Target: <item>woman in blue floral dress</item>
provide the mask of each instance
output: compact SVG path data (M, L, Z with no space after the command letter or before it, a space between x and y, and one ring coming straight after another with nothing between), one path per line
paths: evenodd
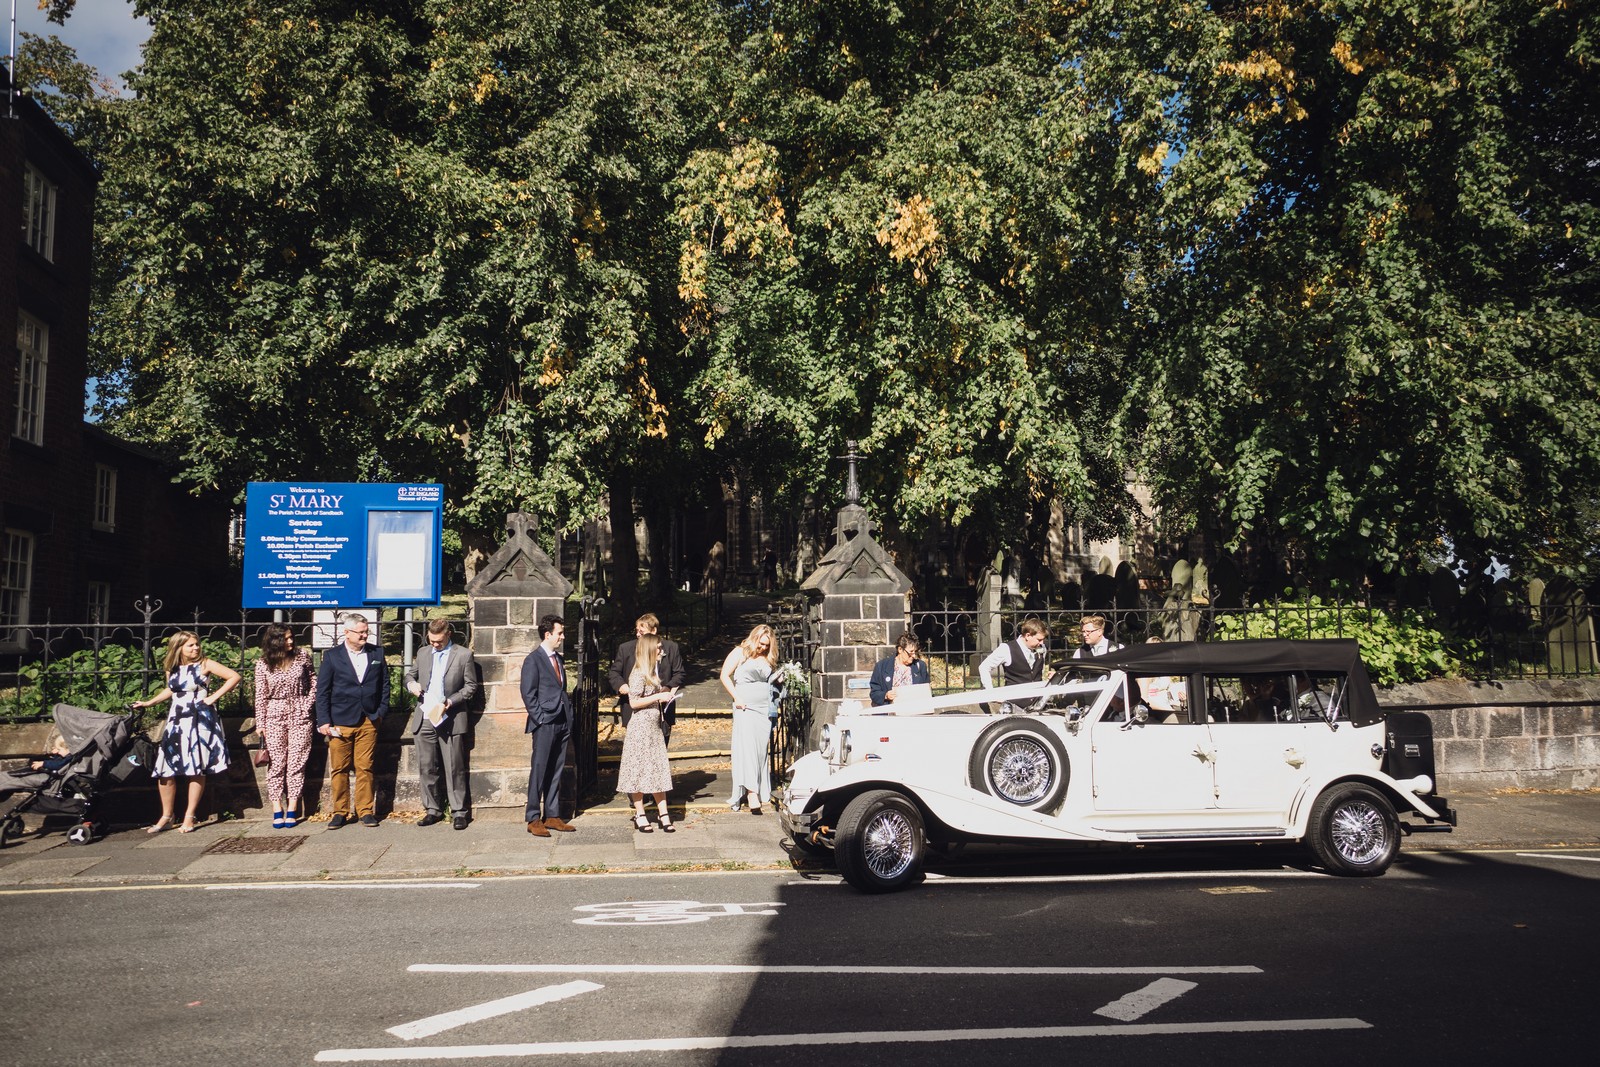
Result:
M198 635L184 630L171 636L164 662L167 686L148 700L133 702L137 708L172 700L157 750L156 773L163 816L146 831L153 834L171 827L174 818L177 792L176 776L188 778L187 809L179 832L192 832L205 785L205 775L222 772L228 767L226 738L214 705L240 682L239 673L204 656ZM210 677L214 675L224 680L214 693L210 688Z

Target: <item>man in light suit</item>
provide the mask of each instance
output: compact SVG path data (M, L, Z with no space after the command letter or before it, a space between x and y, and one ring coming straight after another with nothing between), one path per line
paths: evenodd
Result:
M447 791L454 830L465 830L470 821L467 762L468 734L468 706L478 690L476 665L472 651L453 643L451 624L445 619L430 620L425 628L429 649L421 652L404 677L407 688L418 700L408 728L414 736L425 815L418 822L418 826L430 826L442 821Z
M550 614L540 619L538 626L541 642L525 657L521 673L521 693L527 713L526 732L532 735L532 752L526 810L527 831L534 836L549 837L551 830L571 832L576 829L560 817L560 789L573 720L573 707L566 689L566 673L560 652L564 639L564 624L560 615Z
M339 829L356 816L364 826L377 827L373 765L378 729L377 725L388 711L390 684L383 651L379 646L368 642L369 624L362 614L348 612L343 619L343 642L323 654L319 670L315 703L317 730L328 739L331 804L330 829ZM355 776L355 803L351 805L349 777L353 765Z
M632 711L629 701L629 679L634 663L637 638L658 633L659 620L653 613L646 613L636 621L635 639L620 644L608 676L608 682L620 698L619 708L623 727L628 726ZM663 689L680 689L685 682L685 670L680 650L675 642L663 639L660 644L657 661L657 674ZM665 705L662 715L662 731L665 739L670 743L671 729L675 722L675 702Z

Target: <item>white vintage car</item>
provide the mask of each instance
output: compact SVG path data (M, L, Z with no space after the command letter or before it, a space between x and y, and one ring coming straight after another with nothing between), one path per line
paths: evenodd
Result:
M1452 830L1456 814L1435 791L1431 721L1421 712L1382 712L1354 640L1150 643L1091 660L1073 661L1044 682L910 699L870 710L848 702L822 733L819 749L797 760L778 807L785 829L804 852L832 849L843 878L862 891L884 893L921 881L925 848L965 841L1034 842L1051 846L1219 842L1305 842L1320 866L1346 876L1383 874L1395 857L1402 833Z

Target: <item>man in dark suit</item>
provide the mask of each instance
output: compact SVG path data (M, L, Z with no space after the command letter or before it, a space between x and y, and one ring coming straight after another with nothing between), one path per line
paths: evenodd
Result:
M418 822L418 826L429 826L442 821L447 792L454 830L465 830L470 821L467 762L469 706L478 689L476 664L472 651L453 643L451 625L446 619L429 620L425 631L429 648L421 652L406 673L405 686L418 700L408 727L414 738L425 814Z
M317 730L328 739L332 818L328 828L338 829L357 816L364 826L377 827L373 765L379 723L388 711L390 684L383 651L379 646L368 642L369 626L365 616L350 612L343 617L343 642L322 655L315 702ZM348 775L353 765L355 776L355 802L352 808Z
M627 726L631 718L628 682L634 663L637 638L658 633L659 620L653 613L645 613L636 622L635 639L624 642L619 646L608 676L609 685L620 697L619 707L623 726ZM663 639L660 644L657 660L657 674L663 689L680 689L685 682L685 671L680 650L675 642ZM662 716L662 729L665 739L670 743L670 734L675 721L675 702L665 705Z
M564 624L560 615L550 614L540 619L538 626L541 642L529 652L522 665L520 686L527 714L526 731L532 735L532 752L526 810L527 831L535 836L548 837L551 830L571 832L576 829L560 817L560 790L573 719L573 707L566 688L566 673L560 652L564 639Z
M875 707L892 703L896 698L898 687L914 684L928 684L930 680L928 664L920 659L920 640L913 631L904 631L898 639L895 656L880 660L875 666L870 681L871 704Z

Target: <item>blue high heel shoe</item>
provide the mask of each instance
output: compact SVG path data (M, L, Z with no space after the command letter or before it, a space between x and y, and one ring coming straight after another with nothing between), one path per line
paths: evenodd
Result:
M297 811L291 810L284 813L283 828L293 828L297 825L298 819Z
M272 827L275 829L281 829L285 827L284 814L281 812L273 812Z

